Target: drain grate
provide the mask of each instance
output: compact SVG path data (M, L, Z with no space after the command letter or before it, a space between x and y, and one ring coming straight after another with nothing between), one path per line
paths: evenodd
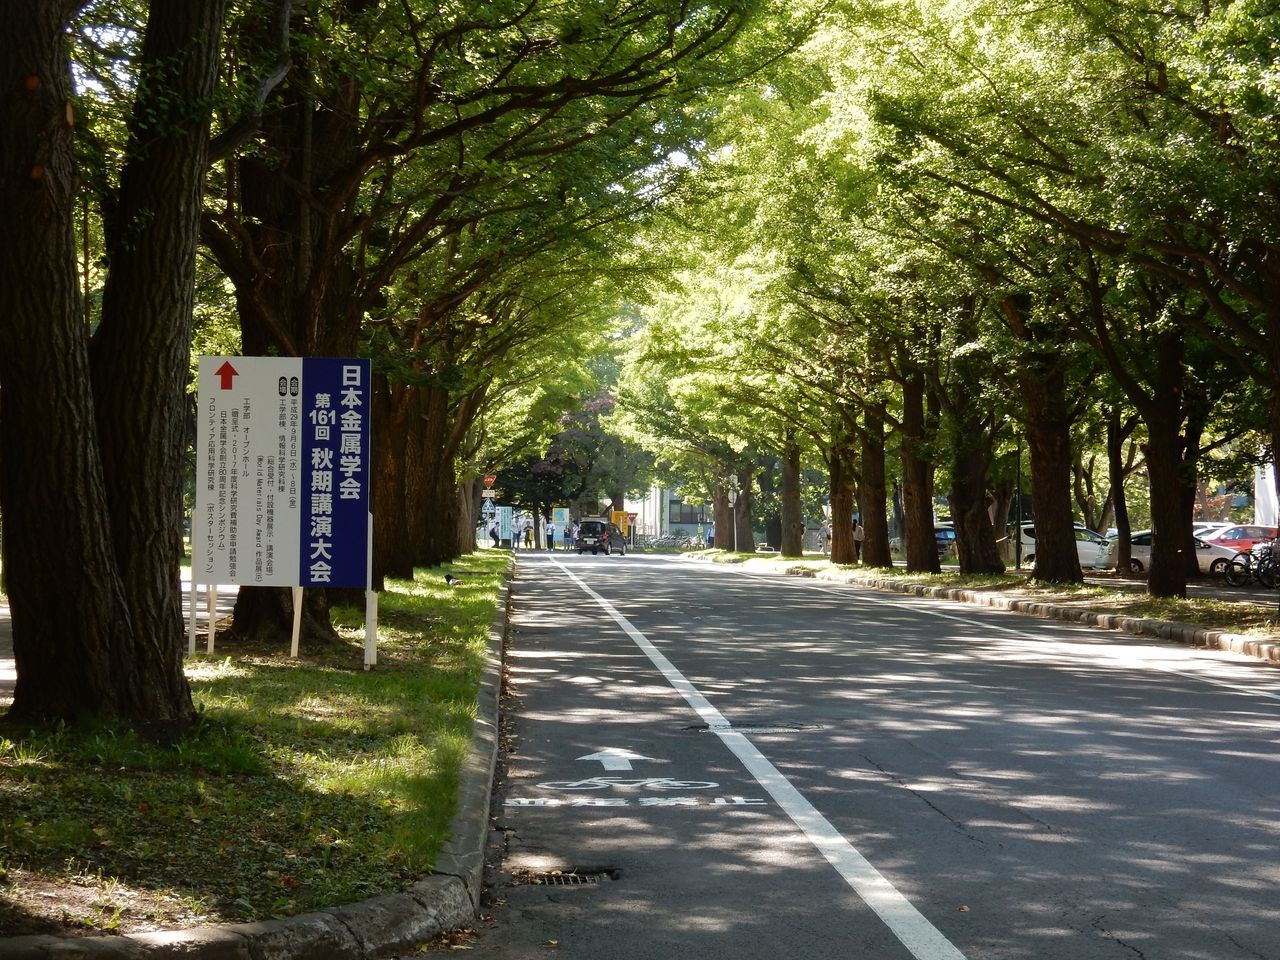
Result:
M518 871L512 875L512 884L517 885L589 886L612 881L618 879L619 871L615 869L607 870L581 870L536 872L530 871Z

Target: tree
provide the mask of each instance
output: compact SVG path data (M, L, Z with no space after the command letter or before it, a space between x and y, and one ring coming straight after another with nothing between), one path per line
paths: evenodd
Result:
M0 10L0 57L10 93L0 99L0 121L10 133L0 151L10 175L4 185L0 253L0 387L4 393L0 433L6 451L0 488L18 675L12 716L64 718L93 713L142 722L185 723L194 714L182 667L182 628L177 570L181 536L186 384L191 324L195 226L199 213L225 0L156 5L150 9L139 59L124 164L107 216L108 279L101 323L91 349L76 274L77 169L72 154L75 112L66 42L67 27L81 4L20 2Z

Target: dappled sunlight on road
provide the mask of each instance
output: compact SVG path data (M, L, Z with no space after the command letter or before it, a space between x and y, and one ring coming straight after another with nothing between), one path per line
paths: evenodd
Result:
M755 729L748 737L839 831L973 959L1081 958L1080 943L1119 945L1181 960L1221 960L1223 942L1259 956L1280 955L1280 917L1271 894L1280 882L1280 670L1243 659L980 609L783 581L773 586L729 571L695 569L674 577L670 563L627 558L626 569L596 561L564 564L616 604L732 724ZM573 755L621 743L651 758L643 774L717 782L716 795L765 796L689 707L597 604L517 591L511 671L516 696L536 700L535 687L565 685L573 690L572 705L523 714L535 735L521 741L512 763L511 792L534 796L538 780L522 773L554 762L553 745L573 743ZM521 818L572 817L574 835L633 867L625 882L591 894L593 909L637 919L649 909L643 863L652 851L673 849L663 817L705 823L719 865L682 874L678 882L691 893L730 874L749 878L763 893L821 859L771 801L756 810L696 805L653 808L557 807L519 810ZM655 943L679 943L681 956L697 956L698 937L747 930L767 944L778 934L745 903L740 909L680 918L680 929L653 929ZM843 910L868 910L847 888L831 887ZM642 791L619 788L610 795L634 798Z

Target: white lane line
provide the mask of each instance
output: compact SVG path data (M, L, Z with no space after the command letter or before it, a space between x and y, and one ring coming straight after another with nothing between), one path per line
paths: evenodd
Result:
M972 617L965 617L928 608L930 603L950 604L959 602L909 595L886 597L869 596L866 591L876 588L857 589L859 584L828 584L814 579L789 577L780 574L777 578L735 570L736 575L774 585L784 584L804 589L815 589L834 596L846 595L847 588L853 587L859 601L878 606L896 606L904 601L916 601L911 609L929 616L1011 635L1034 644L1041 649L1093 663L1104 657L1117 665L1133 667L1133 662L1106 650L1083 649L1067 640L1049 640L1024 628L1006 627ZM1280 702L1280 695L1149 661L1139 664L1145 668L1227 689L1238 694ZM1112 635L1140 646L1157 646L1151 638L1129 635L1077 623L1049 620L1043 622L1048 626L1068 632L1083 632L1095 635ZM987 613L1024 618L1032 616L1018 611L983 608ZM1215 659L1211 663L1223 662Z
M558 561L552 562L601 607L649 658L666 679L685 699L702 720L713 728L724 727L716 732L728 748L857 894L881 919L917 960L965 960L964 955L931 924L786 778L745 735L732 731L728 721L694 685L636 628L604 598Z

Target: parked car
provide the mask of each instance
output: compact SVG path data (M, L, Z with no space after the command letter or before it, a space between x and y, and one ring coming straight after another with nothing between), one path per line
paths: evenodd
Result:
M1194 536L1204 539L1210 539L1219 531L1223 530L1232 525L1228 522L1220 521L1197 521L1192 523L1192 532Z
M952 523L948 522L940 522L934 525L934 535L940 561L955 556L956 538L956 532Z
M1222 575L1237 552L1230 548L1195 537L1194 541L1198 566L1201 572L1218 576ZM1143 530L1132 535L1130 548L1131 556L1130 566L1133 573L1141 573L1150 568L1153 532L1149 530ZM1107 556L1107 566L1115 569L1118 559L1118 540L1108 547Z
M1082 568L1090 569L1104 567L1106 562L1106 551L1109 544L1108 540L1078 522L1075 526L1075 536L1078 559ZM1031 523L1024 523L1021 529L1022 557L1023 563L1034 564L1036 553L1035 524Z
M940 560L946 560L949 556L954 556L956 533L952 522L940 521L934 525L935 543ZM890 541L890 548L896 555L905 551L905 543L902 537L892 537Z
M1280 529L1274 526L1246 525L1233 525L1225 527L1211 535L1203 537L1209 542L1231 548L1235 552L1249 551L1257 543L1276 539L1280 533Z
M607 556L617 552L624 556L626 555L626 540L619 527L612 523L601 519L583 519L579 525L575 546L579 555L588 549L593 555L603 551Z

